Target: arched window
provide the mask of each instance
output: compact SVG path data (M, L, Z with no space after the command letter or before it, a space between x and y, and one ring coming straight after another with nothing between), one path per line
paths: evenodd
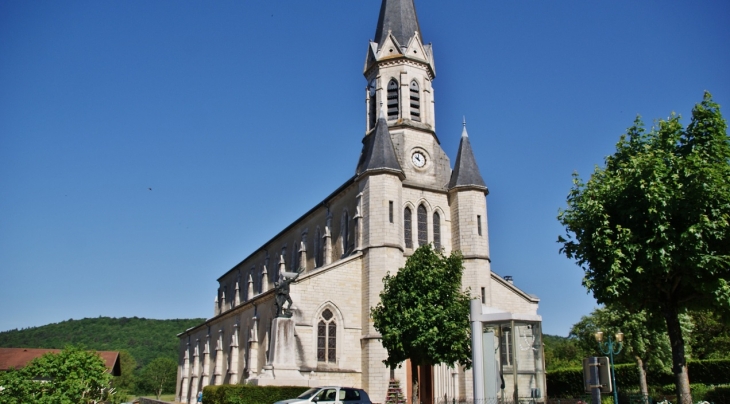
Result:
M342 215L340 226L340 235L342 247L342 257L344 257L348 254L349 234L349 213L345 210Z
M320 316L320 317L317 327L317 358L318 362L325 362L336 363L336 322L333 314L330 309L325 309Z
M316 268L322 266L323 262L322 257L322 249L321 232L319 227L317 227L313 243L314 245L314 267Z
M419 246L423 245L427 243L427 214L426 209L423 205L419 205L417 210L418 230L418 244Z
M441 243L440 220L440 216L438 212L434 212L433 217L433 240L434 246L437 250L441 249Z
M404 230L405 248L413 248L412 237L412 213L410 208L406 207L404 211Z
M409 87L410 91L410 113L412 121L421 121L420 112L420 93L418 84L415 80L411 82Z
M398 119L399 115L399 86L397 81L394 79L389 82L387 89L387 112L388 120L394 120Z
M368 90L369 124L370 122L369 129L371 129L375 127L378 117L377 108L378 110L377 100L376 83L376 79L372 79L368 85Z
M290 267L287 269L292 272L297 272L298 268L299 260L298 246L296 240L295 240L292 247L291 254L291 261Z

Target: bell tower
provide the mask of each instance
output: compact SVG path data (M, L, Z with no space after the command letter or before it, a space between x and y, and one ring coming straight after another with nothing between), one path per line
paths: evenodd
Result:
M364 70L364 74L368 82L368 130L373 129L379 115L378 109L382 108L390 127L394 124L405 125L424 130L434 130L435 124L433 109L433 91L431 83L435 76L431 45L424 45L422 38L413 0L383 0L378 21L374 40L370 42Z
M435 70L431 44L424 44L413 0L383 0L374 38L369 44L363 74L367 80L366 105L366 137L374 132L381 114L385 118L397 157L406 177L404 185L409 184L445 190L450 176L450 164L448 158L441 148L435 132L434 94L432 82L435 77Z

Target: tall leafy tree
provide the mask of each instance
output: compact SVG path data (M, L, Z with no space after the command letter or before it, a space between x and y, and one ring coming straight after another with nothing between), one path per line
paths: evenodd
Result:
M730 322L725 321L716 313L710 310L703 310L699 311L693 311L689 313L692 323L693 331L689 338L689 342L693 359L721 359L730 358Z
M121 370L121 375L113 378L112 385L116 388L118 392L122 392L129 393L135 391L135 371L138 365L136 359L126 350L120 350L119 353L120 366Z
M149 392L154 392L159 400L162 393L174 393L177 370L177 362L167 357L158 357L151 362L142 369L140 375L140 388L144 389Z
M417 365L453 364L458 363L467 367L471 365L471 356L469 318L469 294L460 290L463 270L462 258L459 252L454 252L448 257L428 244L420 247L407 259L405 266L392 276L389 272L383 279L384 288L380 295L380 303L370 310L375 328L382 336L381 340L388 353L388 357L383 363L394 369L407 359Z
M579 344L577 338L572 336L568 338L546 334L543 334L544 354L546 370L549 371L573 367L580 367L584 357L589 356L582 348Z
M726 123L709 93L705 93L703 101L693 108L691 122L685 130L680 123L679 116L673 114L668 120L661 120L647 133L639 117L618 142L616 153L606 158L605 168L596 168L588 182L584 183L574 174L574 184L567 198L568 207L559 213L558 219L566 227L567 239L560 237L561 252L577 261L584 271L583 285L591 291L599 303L614 304L629 310L644 310L661 314L665 321L672 350L673 369L680 404L691 402L684 341L679 315L688 308L708 308L727 316L730 312L730 180L730 146Z

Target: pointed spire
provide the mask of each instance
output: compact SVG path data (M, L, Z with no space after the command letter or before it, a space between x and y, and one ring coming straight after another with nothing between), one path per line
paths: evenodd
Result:
M397 159L395 151L385 118L381 107L380 115L374 131L368 135L363 140L363 147L356 172L358 176L367 172L378 171L385 171L394 173L404 178L404 173Z
M393 35L401 46L407 46L410 40L417 31L422 40L422 38L415 8L414 0L382 0L380 12L375 35L374 42L378 43L379 50L385 39L390 32Z
M464 117L463 124L463 128L460 143L454 168L452 172L448 187L450 191L455 188L473 188L482 190L488 194L488 190L477 165L470 143L466 127L466 122Z

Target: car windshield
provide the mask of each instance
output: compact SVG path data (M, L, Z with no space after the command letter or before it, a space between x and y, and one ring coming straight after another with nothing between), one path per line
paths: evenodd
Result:
M311 397L317 392L321 389L317 388L313 388L306 391L297 397L298 398L303 399L307 399Z

